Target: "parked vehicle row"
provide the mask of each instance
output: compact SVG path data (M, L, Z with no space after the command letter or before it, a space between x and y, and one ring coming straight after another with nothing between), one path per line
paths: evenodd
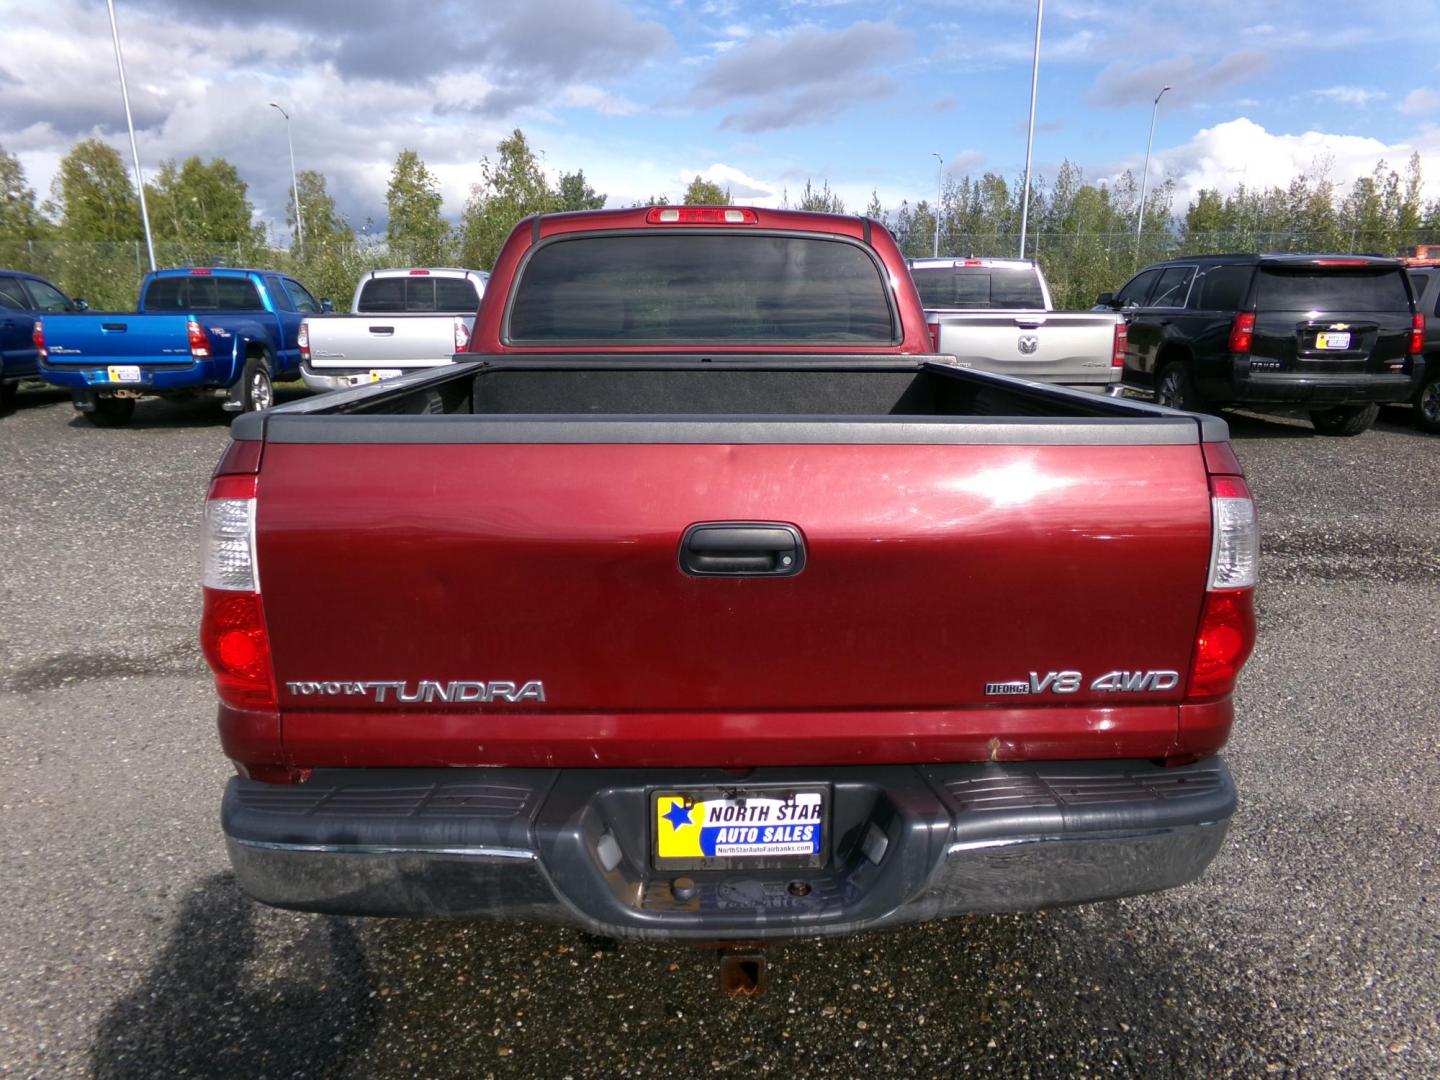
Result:
M1418 312L1425 320L1424 355L1428 363L1412 400L1417 425L1427 432L1440 434L1440 259L1429 257L1406 259L1409 275L1416 298Z
M71 300L52 284L38 276L18 271L0 271L0 410L12 407L20 381L39 378L39 359L35 339L35 327L38 320L47 314L87 310L84 299Z
M1323 434L1356 435L1370 428L1382 404L1413 401L1425 384L1425 317L1401 260L1349 255L1218 255L1176 259L1143 269L1117 292L1100 294L1096 306L1120 312L1128 325L1122 386L1152 395L1161 404L1198 412L1225 405L1295 406L1307 409L1315 428Z
M470 333L489 273L453 268L380 269L364 274L357 285L349 315L304 322L300 330L301 373L306 386L315 391L327 391L378 381L413 369L447 364L468 345Z
M975 258L913 259L906 266L923 304L932 347L965 366L1078 389L1149 396L1163 404L1198 412L1231 405L1281 405L1306 408L1319 432L1356 435L1371 426L1382 403L1410 402L1422 430L1440 431L1440 260L1328 255L1221 255L1177 259L1144 268L1116 293L1103 293L1089 312L1057 312L1041 268L1027 260ZM273 403L273 382L298 376L315 392L347 388L450 362L467 347L489 273L456 268L401 268L368 272L358 281L349 316L334 316L295 279L276 272L213 267L161 271L146 277L135 313L96 315L35 275L0 271L0 403L12 403L19 382L37 377L71 390L76 408L100 427L125 424L142 397L209 394L237 413Z
M1082 389L1103 391L1118 382L1125 349L1126 322L1118 313L1054 311L1049 287L1039 266L1030 260L933 258L910 260L909 271L921 298L935 348L973 368Z

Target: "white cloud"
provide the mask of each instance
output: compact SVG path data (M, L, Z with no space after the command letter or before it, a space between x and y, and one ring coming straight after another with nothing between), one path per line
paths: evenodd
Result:
M721 163L714 163L706 168L698 170L681 168L677 173L682 189L697 175L730 191L733 199L738 202L757 202L763 205L777 201L782 187L773 182L755 178L737 168Z
M1440 112L1440 91L1435 90L1428 87L1420 87L1409 92L1400 105L1400 112L1410 115L1422 115Z
M1385 100L1390 96L1387 92L1347 85L1340 85L1311 91L1312 96L1338 104L1359 107L1365 107L1373 103Z
M1181 146L1156 150L1151 161L1152 177L1170 177L1176 181L1175 207L1183 210L1202 187L1228 192L1241 184L1252 187L1286 186L1295 176L1324 169L1342 192L1359 177L1369 175L1379 160L1386 160L1392 168L1402 172L1412 152L1420 153L1428 198L1440 197L1440 128L1427 127L1411 140L1389 143L1370 137L1309 131L1299 134L1273 133L1244 117L1203 129ZM1138 159L1129 165L1137 174L1141 163Z
M563 96L564 105L574 108L585 108L607 116L626 116L642 111L642 106L620 95L611 93L593 85L583 84L575 84L565 90Z

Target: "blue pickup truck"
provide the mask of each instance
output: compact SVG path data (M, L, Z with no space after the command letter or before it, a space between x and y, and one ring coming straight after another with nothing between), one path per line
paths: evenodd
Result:
M39 379L37 350L34 339L34 328L37 318L52 313L83 311L87 308L83 300L72 300L50 283L35 275L19 271L0 270L0 411L7 411L13 406L21 380Z
M222 398L226 411L247 412L269 407L274 401L273 382L299 377L298 331L303 320L329 310L296 280L279 272L225 268L191 268L152 272L145 278L135 314L66 314L42 319L35 330L42 378L71 391L74 406L98 427L122 426L130 421L137 399L205 395Z

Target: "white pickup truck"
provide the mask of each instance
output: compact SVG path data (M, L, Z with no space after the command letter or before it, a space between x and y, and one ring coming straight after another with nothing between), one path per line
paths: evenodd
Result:
M305 321L299 331L302 379L314 391L327 391L375 382L415 369L442 365L468 346L470 332L489 273L457 268L399 268L369 271L359 279L352 304L352 315Z
M1055 312L1048 285L1039 266L1028 260L979 258L927 258L909 260L910 273L921 297L936 352L951 355L966 366L1042 382L1105 393L1120 382L1127 340L1125 320L1115 312Z

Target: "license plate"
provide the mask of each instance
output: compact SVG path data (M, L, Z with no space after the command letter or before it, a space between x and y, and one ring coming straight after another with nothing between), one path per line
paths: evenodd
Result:
M369 371L369 381L373 383L398 376L402 374L402 369L373 369Z
M140 366L132 365L113 365L107 367L107 380L114 383L136 383L141 382L142 378Z
M1344 350L1350 348L1351 332L1325 332L1317 334L1316 348L1320 350Z
M824 866L828 825L828 789L823 787L758 787L660 790L652 794L655 863L662 868L696 868L757 865Z

